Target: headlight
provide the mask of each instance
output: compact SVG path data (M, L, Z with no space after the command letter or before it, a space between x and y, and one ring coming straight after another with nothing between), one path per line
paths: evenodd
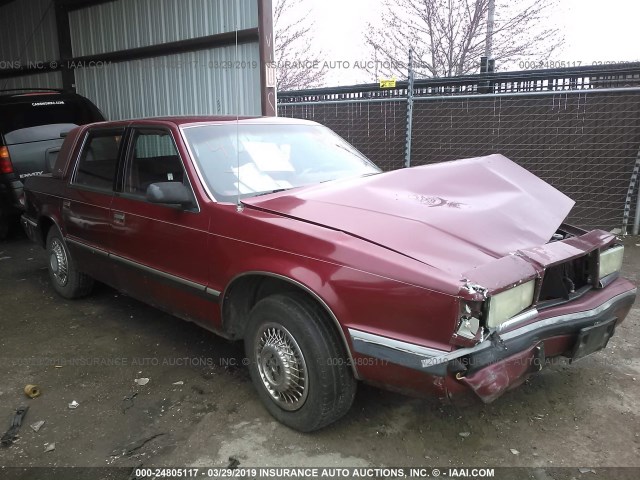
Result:
M613 273L621 270L622 266L624 250L624 246L617 246L600 252L599 265L599 280Z
M463 317L460 321L456 333L461 336L467 339L472 340L476 337L480 328L480 322L478 318L474 317Z
M532 305L534 296L535 284L535 279L518 286L492 296L489 301L487 320L486 325L490 328L496 327Z

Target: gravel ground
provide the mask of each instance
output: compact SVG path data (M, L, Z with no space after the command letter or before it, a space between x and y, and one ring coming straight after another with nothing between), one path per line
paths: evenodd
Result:
M415 399L361 385L350 413L338 423L313 434L299 434L275 422L258 401L243 363L242 346L219 338L195 326L154 309L101 285L89 298L71 302L57 296L49 285L44 251L19 234L0 245L0 429L8 427L13 410L22 404L30 407L16 444L0 450L0 466L227 466L232 456L243 466L359 466L528 467L532 478L603 478L601 467L640 467L640 314L635 307L605 350L571 365L561 360L489 406L478 402L444 406L435 399ZM631 237L626 242L625 274L636 283L640 272L640 248ZM23 392L25 384L38 384L43 392L37 399L27 399ZM638 469L618 471L615 478L638 478ZM28 426L39 419L47 422L37 433ZM580 472L577 467L591 467L595 472ZM138 385L134 379L148 378L146 385ZM67 405L74 400L80 405L74 410ZM54 442L56 450L45 452Z

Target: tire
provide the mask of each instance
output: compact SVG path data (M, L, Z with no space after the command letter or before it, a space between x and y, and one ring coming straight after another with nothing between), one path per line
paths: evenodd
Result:
M92 278L78 270L74 261L57 227L52 226L47 235L46 248L48 256L48 269L50 278L53 286L57 293L65 298L72 299L88 295L92 290L94 282Z
M354 399L357 383L352 374L340 337L320 307L302 293L274 294L259 301L251 311L244 341L252 381L263 404L274 418L293 429L303 432L310 432L331 424L346 414ZM297 376L286 373L297 372Z

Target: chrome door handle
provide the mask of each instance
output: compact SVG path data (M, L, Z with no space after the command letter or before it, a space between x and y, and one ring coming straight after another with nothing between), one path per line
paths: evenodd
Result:
M70 200L63 200L62 205L63 208L70 208L71 204Z

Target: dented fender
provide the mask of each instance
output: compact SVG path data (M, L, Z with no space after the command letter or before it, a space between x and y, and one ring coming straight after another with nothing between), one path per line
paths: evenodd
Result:
M616 236L603 230L594 230L581 235L530 248L518 250L508 255L467 271L461 277L460 298L471 301L482 301L492 294L511 288L536 278L541 278L547 268L588 254L596 250L610 247L616 240Z

